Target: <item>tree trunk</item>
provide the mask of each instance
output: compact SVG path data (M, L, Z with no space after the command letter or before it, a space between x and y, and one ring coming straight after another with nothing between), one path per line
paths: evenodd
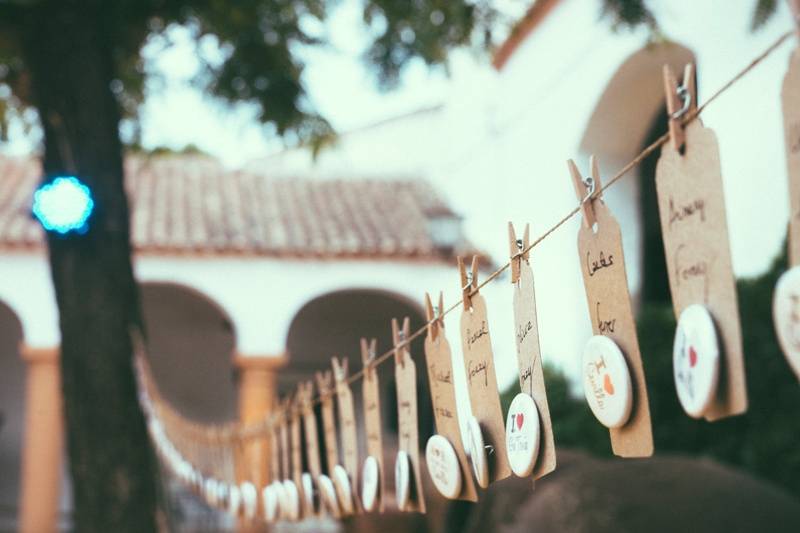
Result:
M73 173L89 186L96 202L86 235L48 236L49 259L60 317L62 376L68 452L75 507L74 523L78 531L107 533L155 531L156 496L155 464L138 401L132 365L131 327L141 324L137 289L132 272L128 209L123 183L122 148L118 133L120 110L110 86L114 76L112 29L105 26L103 2L82 2L46 0L30 6L22 32L25 61L32 74L32 93L44 130L44 178Z

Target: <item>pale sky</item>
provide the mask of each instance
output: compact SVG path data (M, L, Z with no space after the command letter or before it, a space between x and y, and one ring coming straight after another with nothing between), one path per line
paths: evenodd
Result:
M151 39L143 51L148 71L160 75L148 82L145 102L141 111L142 144L148 148L163 146L178 149L193 143L231 166L237 166L281 149L284 142L256 121L253 106L244 105L229 106L213 99L191 85L190 81L199 67L195 45L188 30L178 27L168 31L171 43L162 38ZM330 46L323 49L308 49L303 52L307 64L303 81L313 106L340 132L345 131L441 102L447 95L448 75L444 68L429 68L421 61L416 61L405 70L399 88L389 92L382 92L377 89L374 76L361 58L368 39L359 0L344 0L332 11L324 29L330 40ZM485 68L490 58L488 53L481 57L464 50L452 53L450 70L461 71ZM517 20L531 2L518 0L502 0L497 3L510 20ZM33 148L32 141L18 134L12 136L12 142L1 148L6 152L23 155ZM214 43L202 42L199 47L212 58L218 51ZM508 25L504 24L498 31L506 31Z

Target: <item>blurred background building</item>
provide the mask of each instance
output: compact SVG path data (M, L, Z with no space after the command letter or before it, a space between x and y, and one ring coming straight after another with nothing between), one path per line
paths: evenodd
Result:
M378 337L379 352L390 346L390 318L410 316L413 329L423 323L423 292L444 290L446 304L461 297L454 256L484 249L495 264L507 261L506 223L530 224L535 237L577 204L564 161L573 157L585 172L589 154L596 154L606 180L666 130L661 68L667 63L680 73L687 62L696 62L701 102L785 30L791 19L782 12L757 34L750 31L751 12L718 1L679 5L667 2L652 6L666 38L656 39L644 28L614 34L600 18L600 4L576 0L540 0L525 14L489 64L456 72L441 102L341 134L334 145L315 156L304 146L256 158L234 171L205 156L129 157L126 167L135 260L155 376L166 398L187 417L208 423L262 415L272 400L239 385L249 383L259 390L283 394L338 355L350 357L350 369L360 369L358 337ZM42 428L58 428L54 370L59 341L56 309L41 232L28 213L40 167L32 158L0 159L0 473L0 528L13 529L22 477L20 453L23 447L37 465L26 482L59 485L61 443L56 429L38 435ZM778 51L703 114L703 121L718 132L734 265L738 277L761 273L779 251L785 235L788 205L779 91L790 48ZM533 250L543 357L575 375L579 350L591 332L576 249L578 219L573 220ZM656 153L604 196L622 226L630 290L636 303L667 300L653 178ZM486 288L499 380L503 388L516 381L511 294L506 278ZM457 313L447 317L459 389L464 392ZM389 400L383 405L390 430L395 408ZM25 416L50 420L25 428ZM62 511L69 512L67 489L62 491ZM391 379L386 375L387 398L392 398Z

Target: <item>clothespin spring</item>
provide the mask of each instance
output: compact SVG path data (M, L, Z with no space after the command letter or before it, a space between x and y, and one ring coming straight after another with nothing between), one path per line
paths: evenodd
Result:
M692 96L685 83L680 85L679 85L676 92L678 97L682 100L683 104L681 108L677 110L670 115L670 118L676 120L682 118L688 111L692 103Z
M523 240L521 239L516 239L517 252L511 257L512 260L516 259L524 255L525 249L524 251Z
M471 271L467 271L466 274L466 284L462 287L462 291L467 291L472 286L473 282L473 274Z
M586 203L591 200L595 192L595 188L596 188L594 179L590 176L588 176L582 180L584 185L587 189L587 195L582 199L581 204L582 205Z

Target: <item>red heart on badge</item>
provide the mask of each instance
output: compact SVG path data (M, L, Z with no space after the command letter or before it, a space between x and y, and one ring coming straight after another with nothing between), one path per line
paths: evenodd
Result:
M522 413L518 413L520 414L516 415L516 420L517 428L520 429L522 428L523 423L524 419L524 415Z
M610 395L614 395L614 387L609 374L605 374L604 379L604 383L603 387L606 393Z
M689 363L692 368L696 365L697 361L697 353L693 346L689 346Z

